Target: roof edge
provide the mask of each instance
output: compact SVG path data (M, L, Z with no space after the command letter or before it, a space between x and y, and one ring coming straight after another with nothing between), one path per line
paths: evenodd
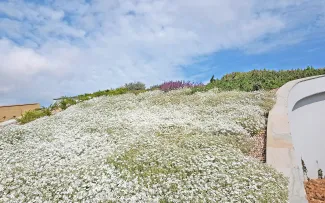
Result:
M38 103L29 103L27 104L20 104L10 105L6 105L0 106L0 108L9 107L21 106L34 105L41 105Z

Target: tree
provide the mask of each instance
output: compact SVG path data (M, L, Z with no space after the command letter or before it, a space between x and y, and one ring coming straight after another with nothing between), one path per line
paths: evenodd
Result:
M215 81L214 76L215 75L213 75L210 80L210 83L213 83Z

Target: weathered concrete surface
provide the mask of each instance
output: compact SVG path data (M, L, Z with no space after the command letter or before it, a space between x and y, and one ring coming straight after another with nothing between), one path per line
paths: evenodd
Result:
M292 103L297 97L292 98L289 103L289 96L296 85L300 83L305 81L314 80L323 76L317 76L315 77L306 78L293 81L287 83L278 90L276 94L277 96L277 100L275 105L269 114L267 130L267 136L266 159L267 163L275 168L289 178L289 202L296 203L307 202L306 195L303 184L304 179L303 174L301 167L301 162L299 154L296 153L293 140L293 136L291 128L292 127L289 122L289 111L291 111L293 107L301 98ZM325 88L325 84L321 87ZM306 89L307 93L309 88Z
M318 168L325 170L325 77L320 77L314 79L301 82L295 85L290 92L288 101L289 115L289 123L291 128L291 132L295 149L296 156L303 159L308 170L308 176L311 178L318 178Z

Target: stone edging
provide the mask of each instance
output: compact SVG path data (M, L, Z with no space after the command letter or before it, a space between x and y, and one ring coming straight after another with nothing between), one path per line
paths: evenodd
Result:
M304 179L303 174L301 167L299 158L295 156L289 124L288 112L288 97L291 90L294 86L301 82L308 80L324 76L315 76L291 81L282 86L276 93L276 103L270 112L269 112L267 128L266 160L267 163L289 178L289 202L296 203L305 203L307 202L305 189L303 183Z

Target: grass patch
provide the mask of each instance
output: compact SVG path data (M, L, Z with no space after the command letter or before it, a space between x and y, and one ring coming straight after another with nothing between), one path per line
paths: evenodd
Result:
M35 120L42 117L46 116L50 116L51 115L51 111L47 108L40 108L42 109L31 110L24 113L21 118L17 118L17 120L20 124L24 124Z

